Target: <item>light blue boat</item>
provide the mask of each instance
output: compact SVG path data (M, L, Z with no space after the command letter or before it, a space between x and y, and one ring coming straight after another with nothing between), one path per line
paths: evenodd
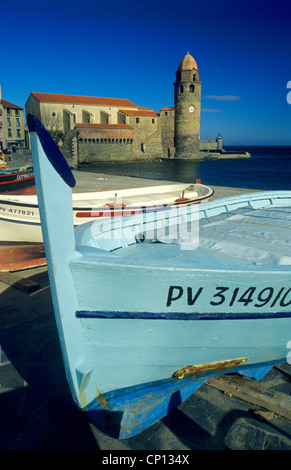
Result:
M217 200L177 209L159 210L127 217L118 217L73 227L71 187L75 184L74 178L63 156L41 124L33 115L27 117L30 132L36 184L54 309L67 377L75 402L95 425L112 436L123 439L137 434L169 413L213 375L234 372L257 378L264 376L275 363L286 362L291 332L291 192L260 192Z

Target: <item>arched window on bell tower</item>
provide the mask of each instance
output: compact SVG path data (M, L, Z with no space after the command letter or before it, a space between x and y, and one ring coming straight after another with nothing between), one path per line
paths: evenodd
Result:
M190 93L194 93L195 88L194 84L190 84L189 89Z

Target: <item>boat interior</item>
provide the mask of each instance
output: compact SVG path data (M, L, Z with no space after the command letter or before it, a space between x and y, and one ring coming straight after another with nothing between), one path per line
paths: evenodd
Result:
M111 254L110 258L112 263L114 258L119 261L129 262L142 265L160 265L171 267L187 269L211 267L217 269L242 269L271 268L290 269L291 261L290 245L291 241L291 204L271 204L260 208L247 206L220 213L215 216L207 217L207 213L201 214L202 206L189 206L186 213L182 214L181 210L175 209L168 211L158 211L152 214L138 214L131 218L125 217L112 220L100 221L79 226L76 230L76 238L77 248L84 253L84 247L98 248L96 255L101 256L101 250ZM94 257L94 250L90 252Z

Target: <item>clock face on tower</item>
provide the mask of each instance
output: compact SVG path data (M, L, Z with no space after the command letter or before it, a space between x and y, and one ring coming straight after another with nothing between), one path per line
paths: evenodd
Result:
M189 108L189 112L192 113L194 112L194 106L190 106Z

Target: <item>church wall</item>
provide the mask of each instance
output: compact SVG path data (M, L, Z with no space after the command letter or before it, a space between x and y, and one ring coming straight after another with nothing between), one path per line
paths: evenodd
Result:
M160 120L159 116L129 116L128 121L129 125L134 128L133 151L136 159L156 159L161 158L163 154L161 140Z
M119 141L114 143L110 142L102 143L94 141L87 142L83 141L78 141L78 159L79 163L91 163L111 161L120 161L125 160L127 161L135 159L133 151L133 144L129 142L124 143Z
M174 108L165 108L160 111L160 117L161 137L161 141L163 152L163 158L173 158L175 154L174 139L175 114Z
M25 109L26 117L28 114L32 114L34 115L39 119L41 119L40 112L40 104L38 100L32 95L31 94L25 105Z

